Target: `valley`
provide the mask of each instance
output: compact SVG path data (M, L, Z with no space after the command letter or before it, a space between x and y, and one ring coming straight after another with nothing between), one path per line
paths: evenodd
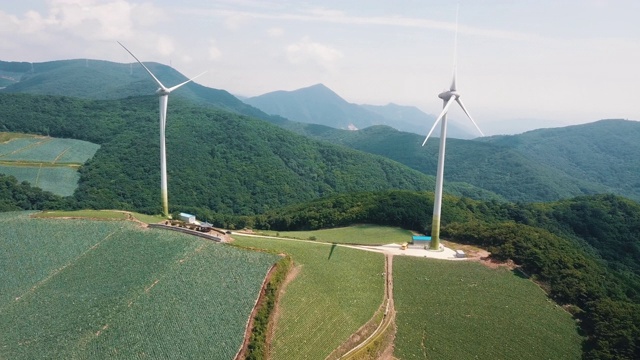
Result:
M0 358L31 358L36 354L52 357L128 358L201 357L232 359L244 341L246 324L261 291L268 294L270 310L258 306L246 358L337 358L381 323L385 289L385 255L342 246L397 243L415 233L430 234L434 196L437 141L420 146L423 136L379 124L352 131L270 115L239 100L227 92L190 83L171 97L166 133L170 214L189 212L219 228L233 231L243 229L289 239L270 240L236 236L232 246L212 243L185 235L145 227L117 211L135 211L134 218L153 223L161 220L157 98L146 95L154 85L147 74L123 64L100 61L67 60L34 64L0 62L0 69L19 78L0 91L0 243L4 300L1 306ZM639 123L625 120L603 120L591 124L470 140L450 139L442 207L442 237L451 244L483 248L495 263L510 262L516 269L490 269L471 261L448 262L397 255L393 260L395 322L358 355L383 349L396 358L634 358L638 353L640 286L640 206L637 180ZM147 63L164 81L179 83L187 79L169 66ZM260 289L269 268L285 259L281 281ZM64 210L66 219L32 218L28 211ZM61 177L48 169L72 169L75 177ZM38 163L38 173L22 170Z

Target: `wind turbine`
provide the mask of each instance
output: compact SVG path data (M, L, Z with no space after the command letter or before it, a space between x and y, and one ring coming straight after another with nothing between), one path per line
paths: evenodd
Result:
M440 121L441 123L440 141L439 150L435 193L430 248L432 250L438 250L440 243L440 227L441 213L444 167L447 127L447 113L453 103L457 102L467 116L482 136L484 135L463 104L456 86L456 61L458 26L458 8L456 14L456 25L454 45L454 55L453 78L450 88L439 94L438 97L443 100L443 109L431 128L422 144L423 147Z
M159 96L160 137L160 151L161 173L161 195L163 207L163 216L169 217L168 206L167 174L166 169L166 152L165 137L166 119L168 100L168 95L173 91L197 78L205 73L204 72L184 82L169 88L165 87L147 67L130 51L121 43L118 40L118 44L122 46L149 74L159 86L155 93Z

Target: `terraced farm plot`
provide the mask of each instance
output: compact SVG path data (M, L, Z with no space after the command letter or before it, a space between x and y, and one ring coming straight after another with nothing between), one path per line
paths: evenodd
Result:
M70 167L22 166L9 166L0 164L0 173L13 176L20 181L27 181L32 185L61 196L71 196L77 187L79 176L77 169Z
M332 245L290 240L279 240L234 236L236 244L287 253L291 255L299 273L289 285L280 300L280 312L271 346L272 359L324 359L371 318L382 302L384 290L384 255Z
M393 272L397 330L394 355L401 359L427 358L436 359L581 359L581 338L577 332L577 325L569 314L549 300L544 292L535 283L515 275L510 271L503 269L493 270L474 262L454 262L395 256Z
M242 250L179 233L143 228L132 222L74 220L30 219L27 213L0 213L0 358L13 359L56 358L122 358L195 358L232 359L243 341L244 328L267 270L279 257L275 255Z
M6 136L7 140L0 143L0 158L10 155L23 149L27 149L32 146L33 146L39 142L43 141L43 137L20 137ZM9 134L7 133L0 133L0 134ZM24 136L25 134L19 134Z
M20 181L28 181L33 185L62 196L69 196L75 191L79 177L76 169L93 156L98 149L99 145L84 141L69 139L64 139L45 137L26 134L0 133L0 139L4 140L0 145L0 173L14 176Z
M409 242L412 235L411 231L398 228L374 225L362 224L347 227L309 231L283 231L279 232L273 231L260 231L260 233L265 233L266 235L308 240L313 239L318 241L345 244L378 245Z

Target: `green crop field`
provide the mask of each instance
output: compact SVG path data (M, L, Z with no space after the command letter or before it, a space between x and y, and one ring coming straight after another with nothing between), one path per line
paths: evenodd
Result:
M13 176L20 181L27 181L32 185L61 196L68 196L72 195L76 188L79 179L79 175L76 169L71 167L65 167L23 166L18 166L4 165L0 164L0 173Z
M25 134L18 134L22 136L15 135L11 133L0 133L0 138L5 139L0 142L0 158L3 158L21 150L22 149L26 149L44 140L40 137L32 137Z
M35 138L16 138L4 143L0 143L0 159L5 160L53 163L59 162L66 163L83 163L94 155L99 148L99 145L84 141L72 139L33 137Z
M32 217L37 218L82 218L89 219L112 220L124 220L128 219L128 213L123 211L107 210L99 210L83 209L85 210L67 211L45 211L33 214Z
M248 237L234 236L236 244L271 250L290 254L299 273L289 285L280 300L280 312L271 346L272 359L324 359L370 319L382 302L384 293L384 255L332 245L290 240L278 240Z
M116 358L125 359L148 358L194 358L231 359L242 344L244 328L267 270L279 256L243 250L175 232L143 228L130 221L101 221L30 218L27 212L0 213L0 355L0 359L68 358Z
M378 245L396 243L401 244L405 242L410 242L412 234L411 231L399 228L362 224L342 228L324 229L312 231L280 231L282 232L260 230L259 232L271 236L276 236L307 240L312 239L323 242L369 245Z
M476 262L454 262L398 256L394 258L394 297L397 314L397 334L395 342L395 356L401 359L425 358L438 359L581 359L581 338L577 332L577 325L569 314L549 300L545 293L531 281L520 277L505 269L490 269Z
M100 146L89 142L71 139L52 138L26 134L10 133L0 133L0 173L14 176L20 181L28 181L32 185L62 196L72 195L76 188L79 177L76 169L93 156Z
M114 210L98 210L82 209L84 210L64 211L45 211L33 214L32 217L45 218L82 218L91 219L114 220L126 220L130 216L142 222L149 224L161 222L166 219L159 215L149 215L133 212Z

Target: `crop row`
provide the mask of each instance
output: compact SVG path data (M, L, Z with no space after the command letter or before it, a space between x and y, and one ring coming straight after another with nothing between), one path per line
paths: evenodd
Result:
M27 181L32 185L61 196L68 196L72 195L76 188L79 179L79 175L76 169L68 167L34 167L16 166L0 165L0 173L13 176L20 182Z
M397 314L397 334L395 344L395 356L404 359L418 358L447 359L482 358L540 359L544 358L565 359L579 359L581 354L581 339L576 330L576 324L569 314L549 300L546 295L536 284L505 269L490 269L477 263L465 262L453 262L396 256L394 260L394 297Z
M45 162L60 162L83 163L92 157L98 149L99 145L84 141L72 139L47 138L47 139L22 138L13 140L3 145L13 150L8 151L0 144L0 153L4 154L1 159L10 160L36 161ZM22 148L14 149L14 147L25 144Z
M320 359L325 358L371 318L382 302L384 289L384 258L382 254L367 252L329 244L320 244L288 240L278 240L234 237L239 245L261 248L290 254L294 262L296 277L287 287L279 303L279 316L271 346L271 355L273 359L290 359L297 358Z
M139 228L134 223L119 221L108 222L73 220L28 219L19 216L2 222L10 228L21 227L20 233L15 229L16 236L26 236L33 228L31 247L49 242L48 232L65 232L57 237L84 242L84 246L71 246L66 258L53 265L43 259L39 261L50 271L23 282L21 299L5 298L0 306L0 358L32 358L36 357L59 358L197 358L230 359L242 343L244 327L267 270L276 259L275 255L245 251L177 233ZM14 242L8 250L12 258L28 256L25 245ZM13 264L0 263L6 277L22 271L22 265L13 260ZM68 225L43 231L41 225L55 223Z

